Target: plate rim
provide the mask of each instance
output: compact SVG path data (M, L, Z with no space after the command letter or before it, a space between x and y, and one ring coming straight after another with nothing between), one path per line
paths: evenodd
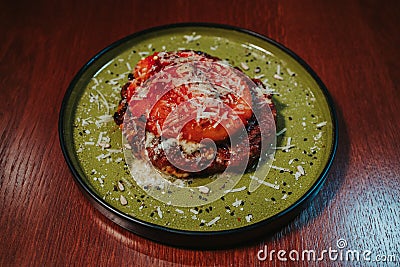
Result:
M71 81L64 95L59 113L58 130L59 140L64 158L80 189L88 199L99 211L113 222L134 233L152 240L169 245L190 248L214 248L229 247L248 242L253 239L257 239L278 229L285 226L311 202L321 189L327 177L328 172L332 165L337 151L338 143L338 120L333 100L326 86L312 68L298 55L282 44L264 35L248 29L225 24L197 22L177 23L158 26L145 29L126 36L112 43L98 52L88 61L84 64ZM328 160L319 176L308 190L297 200L287 208L272 216L250 225L226 230L206 231L182 230L159 225L136 218L121 211L105 201L85 183L71 159L73 155L66 144L65 140L66 128L65 121L66 117L65 110L75 86L81 77L91 65L109 51L134 38L150 33L168 29L189 27L215 28L234 31L255 37L271 44L281 50L301 65L316 83L326 99L332 120L332 147L329 153ZM237 241L226 237L240 236ZM198 238L199 243L193 244L193 238ZM169 240L172 237L176 239Z

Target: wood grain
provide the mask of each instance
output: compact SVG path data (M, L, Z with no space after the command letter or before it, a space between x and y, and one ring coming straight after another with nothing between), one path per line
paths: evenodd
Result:
M183 1L105 1L1 1L0 6L0 101L0 266L232 266L293 266L293 261L283 262L277 259L262 261L257 260L257 252L265 246L270 250L321 250L336 247L337 240L343 237L347 242L347 248L357 250L371 250L373 255L396 255L397 263L388 262L381 266L398 266L400 259L400 212L399 191L400 173L399 116L400 104L399 23L400 5L398 1L261 1ZM63 96L70 81L85 62L107 45L131 33L151 27L176 22L210 22L228 24L246 28L268 36L284 44L308 62L325 83L333 97L339 116L340 136L338 153L325 185L313 203L290 224L259 242L228 250L208 251L185 250L166 246L144 239L117 226L101 215L83 196L76 185L62 155L57 134L58 113ZM376 263L331 261L325 257L325 266L376 266ZM315 266L316 262L298 261L297 266Z

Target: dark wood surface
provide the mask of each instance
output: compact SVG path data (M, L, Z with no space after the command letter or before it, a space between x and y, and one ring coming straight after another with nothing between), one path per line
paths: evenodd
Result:
M397 263L387 262L381 266L400 266L400 260L400 144L400 56L400 5L398 1L207 1L149 1L2 1L0 5L0 175L0 266L174 266L293 266L293 261L281 262L275 255L273 260L259 261L256 253L266 245L269 250L316 250L319 254L323 249L337 248L337 240L346 239L348 249L372 251L371 257L395 255ZM58 115L62 99L70 81L83 64L100 50L115 41L131 33L151 27L176 22L208 22L229 24L256 31L280 42L298 54L319 74L333 97L339 116L339 149L326 183L312 204L292 222L274 234L258 242L229 250L209 251L184 250L163 245L144 239L119 227L101 215L85 198L76 185L61 152L57 131ZM334 261L325 256L325 263L319 266L375 266L375 263ZM299 261L298 266L313 266L315 262Z

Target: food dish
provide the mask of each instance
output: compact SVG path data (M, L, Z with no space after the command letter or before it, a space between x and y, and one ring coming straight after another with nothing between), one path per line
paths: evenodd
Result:
M114 115L115 122L123 127L123 131L136 158L150 161L152 165L164 173L178 177L210 176L227 170L236 172L255 169L261 154L262 141L267 142L275 132L276 109L272 101L272 96L260 80L248 78L244 73L218 58L199 51L185 50L186 51L156 52L140 60L128 78L130 80L121 88L121 99L117 110ZM266 136L262 140L261 129ZM237 146L231 146L232 140Z
M331 99L324 85L307 64L287 48L265 37L249 31L224 25L204 24L178 24L154 28L134 34L113 44L98 54L83 67L73 80L65 96L61 110L59 126L60 140L64 155L77 183L96 207L109 218L120 225L138 234L153 240L176 246L203 248L230 246L256 239L283 226L308 205L323 185L337 148L337 123ZM232 65L241 66L244 72L258 77L270 88L277 111L277 126L275 156L267 176L262 179L253 174L245 174L220 198L210 201L201 181L196 179L188 179L188 187L195 188L193 196L199 200L196 206L178 206L153 197L133 180L129 168L124 159L124 148L121 132L114 123L112 115L120 98L120 89L132 69L131 62L136 62L156 51L174 51L183 49L201 50L228 61ZM165 192L160 188L160 195L169 195ZM252 182L257 184L257 188L252 186Z

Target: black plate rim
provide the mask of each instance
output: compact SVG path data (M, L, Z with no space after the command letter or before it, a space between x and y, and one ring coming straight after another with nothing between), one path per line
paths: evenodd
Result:
M308 205L321 189L327 177L328 172L333 163L337 149L338 143L338 121L333 100L327 88L319 77L305 61L292 51L280 43L256 32L246 29L230 25L211 23L196 22L194 23L182 23L170 24L149 28L129 35L113 43L100 51L85 64L76 74L70 84L64 96L59 114L59 121L58 125L59 139L63 155L71 172L80 189L101 213L119 225L139 235L149 239L169 245L188 248L212 249L226 247L230 247L257 239L278 229L284 226L290 221L302 210ZM84 182L72 160L73 154L69 151L65 141L66 128L65 121L65 110L75 86L80 78L91 65L109 51L117 47L127 41L138 36L162 30L174 28L187 28L193 27L216 28L235 31L256 37L275 46L290 56L302 66L317 83L325 98L328 104L333 126L332 137L333 142L328 161L325 166L321 174L307 192L289 207L275 215L266 219L248 226L228 230L212 231L199 231L179 230L158 225L135 218L120 211L107 203L100 197Z

